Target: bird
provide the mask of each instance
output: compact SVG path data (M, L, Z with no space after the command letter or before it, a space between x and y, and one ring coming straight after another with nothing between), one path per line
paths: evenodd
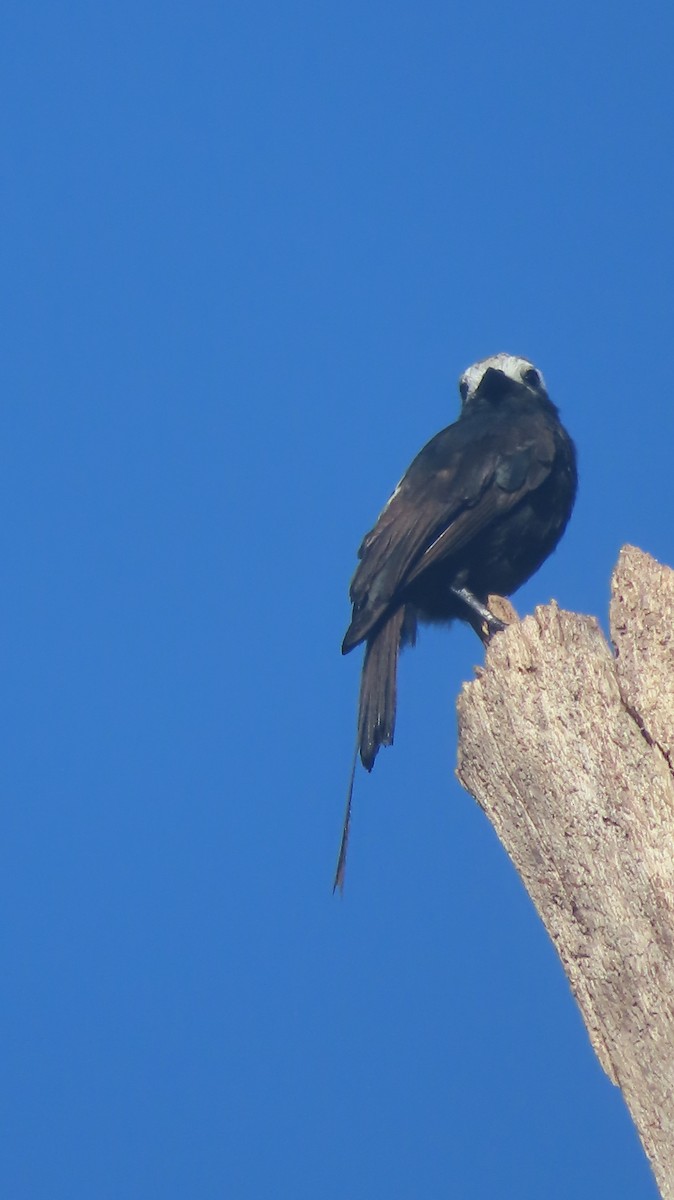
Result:
M418 623L448 623L458 618L470 624L485 644L505 626L488 608L489 595L509 596L525 583L557 546L571 516L578 485L576 449L549 395L542 373L528 359L502 352L481 360L466 369L459 379L460 413L456 421L434 436L413 460L358 549L359 562L350 586L352 617L341 647L344 655L365 643L360 687L356 743L333 890L343 889L355 772L358 754L366 771L371 771L380 748L394 742L397 663L401 647L414 644Z

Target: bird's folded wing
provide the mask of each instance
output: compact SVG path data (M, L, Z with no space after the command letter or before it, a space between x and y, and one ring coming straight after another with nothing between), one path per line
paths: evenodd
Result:
M542 484L549 473L555 453L548 455L547 450L537 444L521 448L514 457L498 459L492 475L474 502L468 504L453 518L409 568L400 582L411 583L433 564L459 553L495 520L509 512L529 493L535 490Z
M538 488L547 476L555 456L553 432L542 437L539 429L536 438L529 440L519 438L516 445L498 444L492 439L471 447L470 453L457 455L451 464L430 472L423 470L422 453L412 465L359 549L360 562L351 584L351 597L354 607L353 618L344 640L343 651L347 651L363 639L384 613L397 593L416 579L433 564L456 555L494 521L515 507L527 493Z

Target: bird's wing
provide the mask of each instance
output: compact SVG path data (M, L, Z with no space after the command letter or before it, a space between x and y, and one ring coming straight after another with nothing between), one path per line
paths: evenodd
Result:
M538 488L548 475L556 454L552 429L520 425L490 430L477 437L457 424L437 435L417 456L359 549L360 562L350 588L354 616L344 641L345 652L361 641L379 620L399 591L439 560L456 555L496 519L514 508L526 494Z
M475 501L456 514L406 573L404 582L408 583L417 578L430 566L443 558L455 555L473 540L494 520L510 511L528 494L539 488L549 474L555 455L554 438L551 431L544 440L538 432L535 441L519 447L515 454L498 459L492 474Z

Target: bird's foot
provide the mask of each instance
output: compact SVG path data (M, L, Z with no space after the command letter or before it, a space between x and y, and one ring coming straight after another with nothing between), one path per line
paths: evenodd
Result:
M465 618L471 625L483 643L487 645L496 633L504 631L508 624L499 618L466 587L450 589L454 596L461 602L465 609Z
M479 635L484 644L488 645L492 638L496 633L503 632L507 627L506 623L496 617L491 612L483 621L479 631Z

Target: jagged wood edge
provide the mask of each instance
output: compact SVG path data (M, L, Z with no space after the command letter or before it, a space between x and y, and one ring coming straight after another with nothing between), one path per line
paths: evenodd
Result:
M674 782L669 762L674 715L674 574L634 548L623 550L614 576L611 615L615 657L594 619L561 611L553 603L494 638L477 681L465 685L459 699L459 778L484 809L516 867L557 949L602 1066L622 1090L665 1196L674 1172L674 1013Z

